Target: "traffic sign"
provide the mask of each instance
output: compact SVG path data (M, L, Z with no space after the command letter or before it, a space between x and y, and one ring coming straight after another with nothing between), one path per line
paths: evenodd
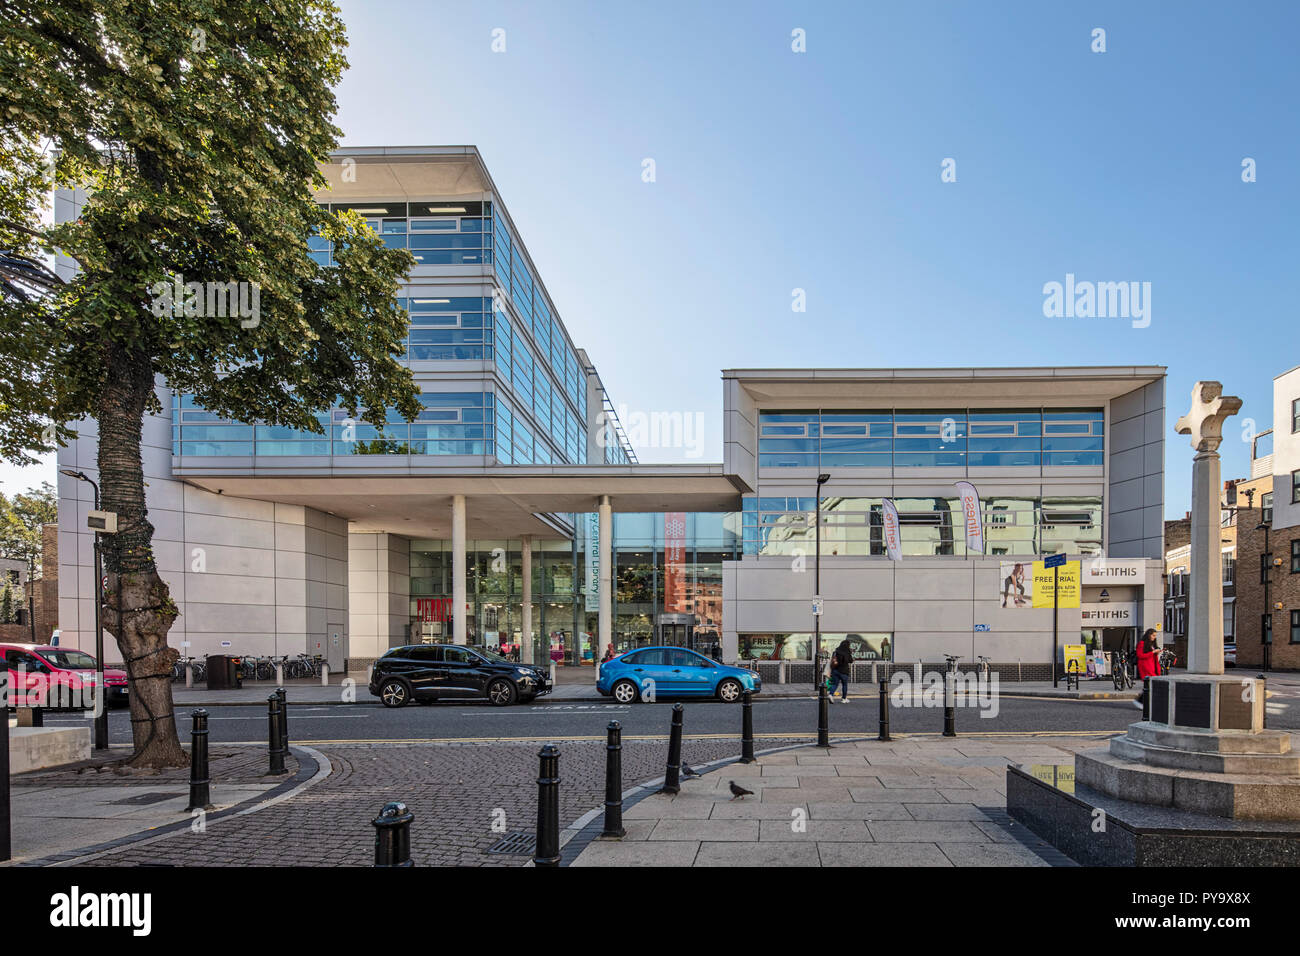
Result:
M823 608L823 600L819 597L814 597L812 604L812 608L814 616L821 616Z
M973 628L975 632L986 632L990 631L990 626L986 624L975 624Z
M1066 562L1067 556L1064 552L1045 557L1043 563L1046 569L1063 566Z

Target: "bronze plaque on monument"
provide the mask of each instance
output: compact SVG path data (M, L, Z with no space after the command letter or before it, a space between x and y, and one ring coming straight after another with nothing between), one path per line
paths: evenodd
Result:
M1224 683L1220 685L1219 716L1219 730L1253 730L1253 681L1243 680L1240 685Z

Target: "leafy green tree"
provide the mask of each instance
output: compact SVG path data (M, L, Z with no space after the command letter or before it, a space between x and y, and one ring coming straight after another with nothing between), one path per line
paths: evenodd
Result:
M15 607L14 595L9 581L6 577L0 590L0 624L16 624L17 618Z
M0 492L0 557L16 559L27 561L35 573L42 573L43 525L57 522L57 496L54 487L47 482L35 488L14 496L12 500Z
M334 89L346 67L344 30L335 5L324 0L65 0L59 3L0 0L0 144L0 238L30 253L59 249L81 266L78 275L40 295L13 295L0 283L5 352L32 359L32 370L18 378L12 358L0 373L0 449L48 450L59 436L48 429L92 417L98 425L98 463L102 508L118 514L118 533L103 538L106 575L104 625L115 636L130 675L135 765L176 766L188 761L177 736L168 675L177 653L166 641L178 611L156 569L140 457L142 416L161 407L156 383L193 393L201 406L228 417L321 432L316 413L337 403L355 417L380 425L390 405L412 420L420 409L412 376L399 362L407 321L394 296L414 261L405 250L390 250L355 214L321 211L312 193L326 185L318 167L337 144ZM85 187L87 199L77 220L50 227L36 215L41 181ZM334 242L337 268L319 267L306 252L313 231ZM251 310L213 307L212 285L247 292ZM41 162L53 155L52 174Z

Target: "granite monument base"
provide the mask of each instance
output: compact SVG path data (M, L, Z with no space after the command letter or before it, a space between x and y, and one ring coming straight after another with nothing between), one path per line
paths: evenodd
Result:
M1007 814L1072 859L1087 866L1300 866L1300 822L1274 822L1231 819L1214 815L1123 800L1095 790L1073 778L1055 785L1018 766L1007 767Z

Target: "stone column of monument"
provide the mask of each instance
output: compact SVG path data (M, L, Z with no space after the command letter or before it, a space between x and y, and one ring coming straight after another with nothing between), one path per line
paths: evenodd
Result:
M1196 382L1190 410L1175 426L1178 433L1189 435L1194 448L1188 669L1149 678L1143 717L1105 747L1076 752L1074 777L1067 792L1056 783L1056 770L1047 782L1029 767L1007 768L1008 815L1084 864L1137 866L1294 865L1300 850L1300 756L1293 752L1290 732L1265 728L1265 680L1249 675L1226 675L1223 671L1222 592L1220 560L1219 448L1224 420L1242 406L1239 398L1223 395L1219 382Z
M1300 756L1292 752L1290 733L1264 729L1265 681L1248 674L1224 675L1223 656L1219 449L1224 421L1241 407L1240 398L1224 396L1219 382L1197 382L1193 389L1191 409L1175 423L1177 433L1188 435L1196 452L1193 467L1188 668L1150 679L1144 719L1131 725L1124 736L1112 738L1105 750L1083 751L1076 756L1076 781L1093 790L1126 800L1240 820L1300 820Z
M1188 673L1217 675L1224 673L1221 548L1220 459L1218 449L1221 443L1223 422L1241 408L1241 399L1222 395L1222 385L1217 382L1198 382L1193 389L1191 410L1175 424L1176 433L1191 436L1191 443L1196 452L1193 465L1190 554L1191 590L1188 596Z

